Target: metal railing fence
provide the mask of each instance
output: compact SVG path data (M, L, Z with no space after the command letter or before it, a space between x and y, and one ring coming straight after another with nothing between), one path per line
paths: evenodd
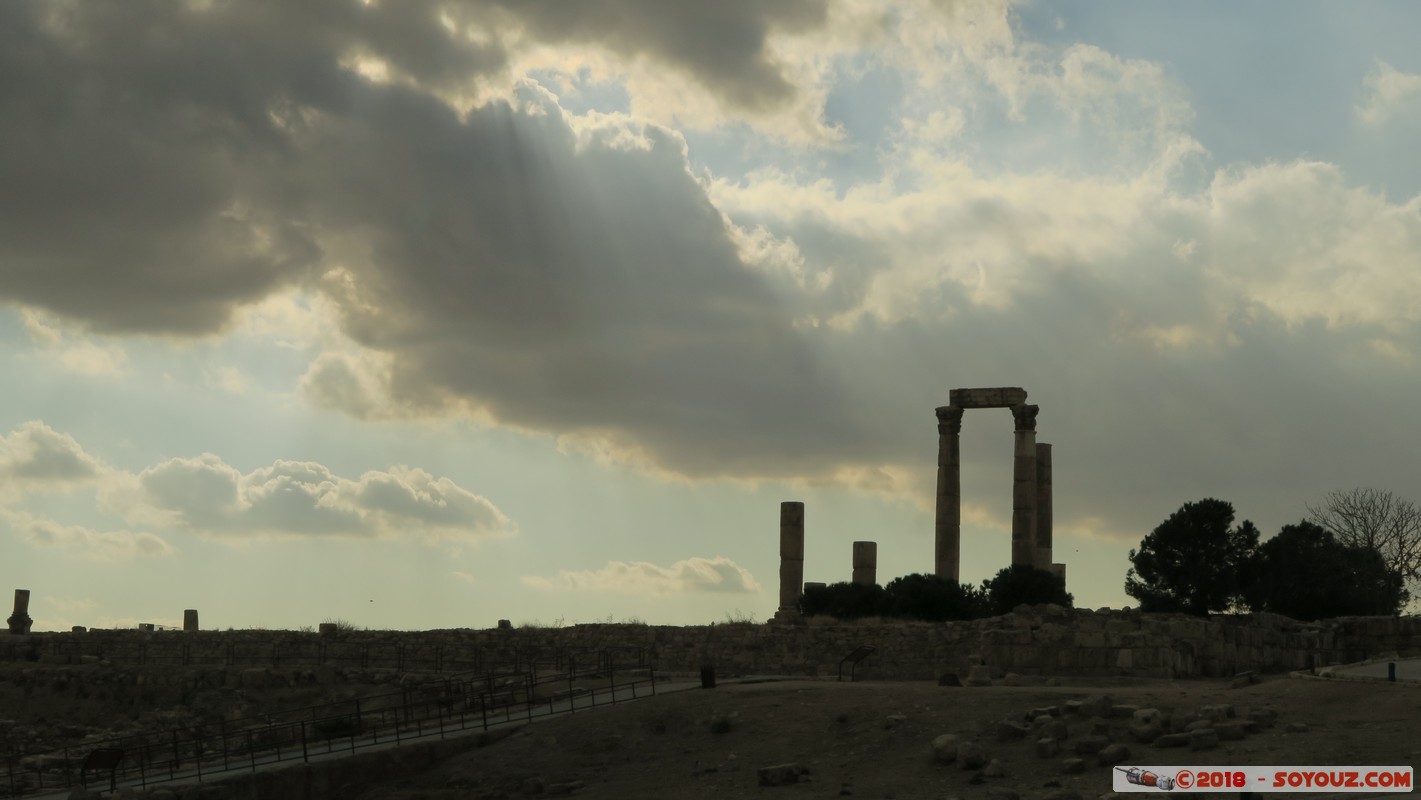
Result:
M0 798L78 787L85 782L109 784L110 776L82 776L79 769L88 753L101 748L121 748L125 753L112 778L120 784L144 786L180 780L199 780L235 769L256 770L264 765L344 752L438 734L441 738L474 728L482 730L498 725L618 702L618 695L631 699L656 693L654 671L646 667L644 653L628 664L617 663L613 653L604 653L582 668L571 662L565 672L540 674L535 671L448 677L385 694L304 707L230 721L154 731L37 752L14 753L4 758L4 773L0 775Z

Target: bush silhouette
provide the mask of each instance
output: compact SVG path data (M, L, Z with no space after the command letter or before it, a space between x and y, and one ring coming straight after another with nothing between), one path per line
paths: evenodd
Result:
M1010 613L1017 605L1051 603L1073 608L1073 596L1066 591L1064 580L1053 573L1026 564L1016 564L1003 569L982 585L990 612L997 615Z

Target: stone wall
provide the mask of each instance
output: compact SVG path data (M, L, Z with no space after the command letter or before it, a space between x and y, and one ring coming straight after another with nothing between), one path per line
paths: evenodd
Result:
M1357 661L1389 653L1421 657L1421 617L1342 618L1321 623L1303 623L1269 614L1209 617L1037 606L1005 616L964 622L930 623L877 620L842 622L816 620L796 625L727 624L683 627L599 624L566 627L408 632L358 631L327 635L272 631L141 632L131 630L33 634L0 638L0 660L64 664L97 663L207 669L223 673L221 681L254 680L251 670L262 669L282 680L336 682L351 674L398 676L405 673L503 670L535 663L545 670L587 666L602 658L618 668L654 666L660 672L693 674L709 664L721 675L835 675L844 656L860 645L874 645L876 652L858 666L858 675L870 679L927 680L984 661L997 672L1046 675L1133 675L1155 677L1228 676L1247 669L1274 672Z

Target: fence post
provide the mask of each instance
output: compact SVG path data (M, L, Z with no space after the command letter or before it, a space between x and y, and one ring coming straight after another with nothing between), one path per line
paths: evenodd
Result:
M306 723L303 719L301 722L301 739L303 758L303 762L309 763L309 757L307 741L306 727ZM313 717L314 715L314 707L313 709Z
M356 736L363 728L360 699L356 697L356 722L355 729L351 735L351 752L353 753L355 749L355 740Z
M249 729L246 733L246 737L249 754L249 759L252 770L254 773L256 771L255 748L251 731Z
M226 730L225 729L225 720L220 719L219 723L222 742L223 766L224 770L230 769L228 758L229 750L229 744Z
M174 768L180 767L180 755L177 729L172 729L172 736L173 758Z
M609 684L612 704L616 704L615 667L609 658L608 666Z

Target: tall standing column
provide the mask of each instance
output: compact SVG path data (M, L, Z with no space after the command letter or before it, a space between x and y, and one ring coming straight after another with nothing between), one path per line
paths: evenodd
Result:
M199 630L199 618L197 609L185 609L183 627L184 631L194 632Z
M21 635L29 633L33 621L28 614L30 591L26 589L15 589L13 612L7 620L8 629L11 634Z
M939 436L938 469L935 528L935 560L934 575L959 581L960 554L960 436L963 408L950 405L936 408Z
M1012 527L1012 565L1034 565L1036 532L1036 451L1035 436L1036 416L1039 410L1037 405L1019 404L1011 407L1015 422L1015 448Z
M804 503L797 501L785 501L781 503L780 526L780 575L779 608L774 617L782 622L799 618L798 605L803 583L804 527Z
M855 541L852 546L852 583L870 586L876 585L876 542L868 541Z
M1034 564L1039 569L1051 572L1053 555L1052 482L1052 444L1038 442L1035 446L1036 462L1035 555Z

